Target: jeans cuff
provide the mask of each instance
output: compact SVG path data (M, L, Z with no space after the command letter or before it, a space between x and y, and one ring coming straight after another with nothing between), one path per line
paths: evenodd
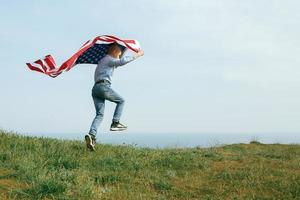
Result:
M89 135L93 136L91 137L96 137L96 134L91 132L89 132Z

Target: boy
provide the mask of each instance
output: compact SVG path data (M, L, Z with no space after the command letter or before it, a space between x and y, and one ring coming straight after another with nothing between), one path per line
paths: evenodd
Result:
M94 151L95 149L95 145L97 130L103 119L105 104L105 100L108 100L117 104L115 109L111 126L109 131L122 131L127 129L127 126L120 123L120 120L125 100L111 88L111 83L114 69L118 67L126 64L145 54L141 49L135 56L125 56L120 59L122 52L118 45L119 44L114 43L109 46L107 55L100 60L96 68L94 77L95 83L92 90L92 95L96 111L96 115L91 125L89 133L85 137L86 145L89 150Z

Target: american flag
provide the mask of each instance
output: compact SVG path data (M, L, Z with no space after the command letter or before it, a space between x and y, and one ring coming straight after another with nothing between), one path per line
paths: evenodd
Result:
M139 42L136 40L120 39L114 36L107 35L103 35L95 38L86 42L78 51L62 64L61 66L57 67L54 58L50 55L48 55L43 58L36 61L32 63L25 63L31 70L43 73L50 76L54 78L63 72L69 70L73 67L78 64L97 64L99 60L100 60L106 55L109 44L113 43L117 43L122 50L122 54L128 49L134 52L139 52L140 48Z

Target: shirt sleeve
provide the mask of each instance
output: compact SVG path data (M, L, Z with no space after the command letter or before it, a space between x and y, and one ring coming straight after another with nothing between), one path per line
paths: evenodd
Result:
M125 56L120 59L117 59L113 58L109 59L108 65L111 67L116 67L124 65L136 59L134 58L136 57L130 56Z

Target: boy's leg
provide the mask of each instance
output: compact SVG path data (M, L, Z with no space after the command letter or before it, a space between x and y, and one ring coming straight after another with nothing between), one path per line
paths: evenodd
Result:
M106 99L117 104L115 108L114 114L113 117L113 121L115 122L119 122L122 114L125 102L124 98L122 97L112 89L110 88L105 94L105 99Z
M105 100L101 98L95 97L93 95L93 99L96 111L96 115L91 125L90 129L89 134L85 135L85 139L88 150L89 148L92 152L93 151L95 150L95 146L97 131L103 119L104 113L105 104Z
M90 129L89 134L94 136L95 138L97 134L97 129L98 129L103 119L105 106L105 99L96 97L93 97L94 105L95 105L96 115L91 125Z
M123 109L125 102L125 100L117 93L112 89L110 87L109 90L105 92L105 99L106 99L113 102L117 104L114 113L112 123L110 129L110 131L122 131L127 129L127 126L124 125L119 122L122 114Z

